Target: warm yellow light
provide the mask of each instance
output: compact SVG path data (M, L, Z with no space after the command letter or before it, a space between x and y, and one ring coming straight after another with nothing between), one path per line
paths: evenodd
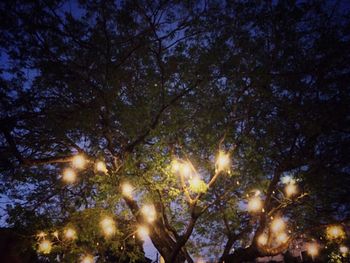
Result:
M48 240L44 240L40 242L39 245L39 249L38 247L39 252L45 254L49 254L51 252L52 246L51 242Z
M65 228L64 235L66 239L70 239L71 240L76 239L77 235L76 237L76 231L72 228L67 228L66 230Z
M190 190L196 193L206 192L205 191L207 190L207 186L205 182L198 176L195 176L189 180Z
M171 165L171 169L173 173L177 173L179 172L181 168L181 164L180 161L177 160L177 159L173 159L175 160L172 160Z
M342 244L339 248L339 250L343 256L347 255L349 251L349 248L347 246L343 245Z
M285 188L285 192L287 197L290 197L296 194L297 194L298 190L296 185L295 184L291 182L292 183L287 184Z
M285 224L283 220L280 218L276 218L272 221L271 226L271 230L276 233L280 232L281 231L285 228Z
M100 223L102 230L104 234L104 235L108 237L113 235L114 233L115 235L116 229L114 220L108 217L105 217Z
M122 193L125 197L132 198L133 187L128 183L124 183L122 186Z
M106 164L102 161L97 161L95 165L95 169L99 172L107 173L107 169Z
M68 183L74 183L76 179L76 174L74 170L70 168L66 168L63 172L63 180Z
M156 211L154 205L144 205L141 209L141 211L143 215L147 220L149 222L153 222L156 218Z
M230 167L230 158L229 154L228 154L223 151L219 151L216 161L215 166L217 172L222 172L220 171L228 170Z
M317 243L308 243L306 249L307 247L307 253L312 257L314 257L318 255L319 251L319 247Z
M54 237L58 239L58 235L59 235L58 231L54 231L52 234Z
M287 242L288 238L288 235L286 233L282 232L283 233L279 233L276 238L276 239L279 243L283 243Z
M187 162L180 164L180 171L181 175L185 177L189 177L192 176L193 170L191 164Z
M262 208L262 202L260 198L261 197L256 196L254 197L253 197L249 200L248 205L248 211L251 212L258 212L258 211L260 212Z
M138 235L140 239L145 240L145 239L149 234L149 229L145 226L139 226L137 230Z
M345 231L344 231L342 226L338 225L331 225L333 226L328 226L326 230L327 239L330 240L337 240L335 239L341 240L345 238Z
M79 154L80 155L75 155L72 160L72 163L73 167L77 168L78 169L82 169L84 168L86 164L86 160L83 155Z
M81 263L93 263L94 261L94 260L93 256L89 255L85 255L82 260Z
M45 238L46 235L48 235L44 232L42 231L38 233L37 236L39 239Z
M262 245L263 246L267 244L268 240L268 238L266 234L261 234L258 238L257 240L258 244Z

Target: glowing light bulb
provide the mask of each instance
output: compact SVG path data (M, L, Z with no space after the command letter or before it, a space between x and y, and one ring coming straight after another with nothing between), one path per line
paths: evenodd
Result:
M116 233L116 229L114 220L108 217L105 217L100 223L102 230L105 236L109 237Z
M281 231L285 228L285 224L283 220L280 218L276 218L272 221L271 226L271 230L276 233L280 232Z
M195 176L189 180L190 190L196 193L206 192L205 191L207 190L207 186L205 182L198 176Z
M258 238L257 240L258 244L263 245L263 246L267 244L268 240L268 238L266 234L261 234Z
M122 193L125 197L132 198L133 187L128 183L124 183L122 186Z
M220 171L228 170L230 166L230 159L229 154L228 154L223 151L219 151L216 161L215 165L217 173L218 172L222 172Z
M76 180L76 174L74 170L69 168L68 168L63 171L63 180L68 183L74 183Z
M296 185L294 183L290 183L288 184L287 184L285 188L285 192L287 197L290 197L296 194L297 194L298 190Z
M71 240L76 239L77 235L76 237L76 231L72 228L68 228L64 231L64 235L66 239L70 239Z
M108 171L106 165L103 161L102 161L98 161L97 163L96 161L95 168L98 172L108 173L106 172Z
M248 211L251 212L256 212L261 211L262 207L262 202L260 198L261 197L256 196L252 198L251 198L248 203Z
M154 205L144 205L141 209L141 211L143 215L147 220L147 221L151 223L152 222L156 219L156 211Z
M349 248L347 246L343 245L342 244L339 248L339 250L343 256L347 255L349 251Z
M81 263L94 263L94 257L90 255L85 255L82 259Z
M173 159L175 160L172 160L171 165L171 169L173 173L177 173L179 172L181 168L181 164L180 161L177 160L177 159Z
M184 162L186 163L181 164L180 168L180 172L182 176L186 177L190 177L192 175L193 171L192 167L191 166L188 162Z
M280 243L285 243L288 239L288 235L286 233L282 232L283 233L279 233L276 238L276 240Z
M316 243L309 243L308 245L307 243L306 250L307 248L307 253L313 258L318 255L319 251L319 245Z
M40 242L39 245L39 249L38 247L39 252L45 254L49 254L51 252L52 246L51 242L48 240L44 240Z
M338 225L331 225L333 226L328 226L326 230L326 235L328 240L337 240L335 239L341 240L345 238L345 231L344 231L342 226Z
M83 155L79 154L80 155L75 155L72 160L72 163L73 167L77 168L78 169L82 169L84 168L86 164L86 160Z
M145 226L139 226L137 230L138 235L140 239L145 240L145 239L149 234L149 229Z

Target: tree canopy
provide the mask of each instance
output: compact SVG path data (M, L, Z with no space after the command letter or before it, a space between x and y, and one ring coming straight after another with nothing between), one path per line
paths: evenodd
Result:
M283 253L300 239L322 247L329 257L348 256L338 248L347 244L350 213L350 115L350 31L348 6L342 1L95 1L41 0L37 1L1 1L0 8L3 18L1 23L0 136L1 195L8 204L4 209L7 225L30 240L43 261L75 262L95 256L98 262L146 262L142 247L142 238L146 233L166 262L193 262L198 259L231 262L253 261L257 257ZM274 235L273 228L286 227L284 234ZM328 235L335 229L342 235Z

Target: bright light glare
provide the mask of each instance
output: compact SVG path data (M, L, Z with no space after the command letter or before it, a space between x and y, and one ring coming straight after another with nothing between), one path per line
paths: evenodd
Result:
M140 239L145 240L146 238L149 234L149 229L145 226L139 226L137 230L138 235Z
M125 197L132 198L133 187L128 183L124 183L122 186L122 193Z
M253 197L249 200L248 205L248 211L251 212L256 212L261 211L262 207L262 202L260 198L261 197L256 196L254 197Z
M143 215L147 220L147 221L151 223L152 222L156 219L156 211L154 205L144 205L141 209L141 211Z
M74 170L70 168L66 168L63 172L63 180L68 183L74 183L76 181L76 177L77 177L75 172Z
M39 249L38 247L39 252L45 254L49 254L51 252L52 246L51 242L48 240L44 240L40 242L39 245Z
M277 233L281 231L285 228L285 224L283 220L281 218L277 218L273 220L271 224L271 230L275 233Z
M112 218L106 217L100 223L102 230L105 236L109 237L110 236L114 234L115 234L116 230L115 223Z
M81 263L93 263L94 261L94 260L93 256L89 255L85 255L82 260Z
M84 168L86 164L86 160L83 155L79 154L79 155L74 156L72 160L72 163L73 167L77 168L78 169L82 169Z
M215 165L216 167L217 172L222 172L220 171L228 170L230 166L230 158L229 154L228 154L223 151L219 151L216 161Z
M102 161L98 161L97 163L96 161L95 167L98 172L108 173L107 172L106 164Z
M64 235L66 239L70 239L71 240L76 239L76 231L72 228L68 228L64 231Z

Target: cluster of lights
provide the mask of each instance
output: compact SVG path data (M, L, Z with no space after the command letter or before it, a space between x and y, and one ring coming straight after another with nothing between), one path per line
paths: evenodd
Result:
M178 174L188 179L189 187L191 191L198 193L206 191L208 186L199 176L191 163L183 160L176 159L171 162L171 169L173 173ZM77 175L74 169L84 169L88 161L80 154L72 157L72 168L66 168L63 172L63 180L68 183L75 183ZM270 227L271 232L274 237L276 242L281 243L285 243L290 239L285 231L286 225L283 219L279 217L272 220ZM221 172L230 172L231 162L229 154L219 150L215 163L215 173L218 174ZM264 212L263 206L263 202L260 196L260 191L256 191L255 195L248 201L248 211L252 213ZM333 225L326 228L327 240L343 240L345 237L345 232L341 226ZM114 235L116 231L116 226L114 220L106 216L100 223L103 234L107 237ZM46 239L46 234L42 232L37 235L40 241L38 247L38 251L43 254L49 254L52 249L52 242ZM141 207L141 213L148 223L153 223L156 219L156 210L154 206L148 204ZM286 184L284 190L286 197L294 197L298 192L298 188L294 180L289 177L282 182ZM315 242L307 244L307 253L313 258L319 254L319 244ZM123 196L129 198L133 198L133 194L134 188L128 183L124 183L121 187ZM136 232L140 239L144 240L149 234L149 228L144 225L139 225ZM77 238L77 232L72 228L66 228L64 231L64 236L66 240L73 240ZM102 161L97 161L94 165L96 172L107 173L107 169L106 164ZM258 245L265 246L269 243L269 238L267 234L263 232L257 239ZM90 255L84 255L81 261L83 263L94 263L94 257ZM339 248L340 253L344 256L349 253L349 248L342 244ZM52 234L58 239L58 233L57 231Z
M75 182L77 178L77 174L75 170L73 169L77 169L79 170L84 169L88 161L82 154L78 154L73 157L71 163L73 168L68 168L64 169L62 178L66 183L71 184ZM95 164L95 169L97 172L106 173L108 172L106 165L103 161L97 161Z

